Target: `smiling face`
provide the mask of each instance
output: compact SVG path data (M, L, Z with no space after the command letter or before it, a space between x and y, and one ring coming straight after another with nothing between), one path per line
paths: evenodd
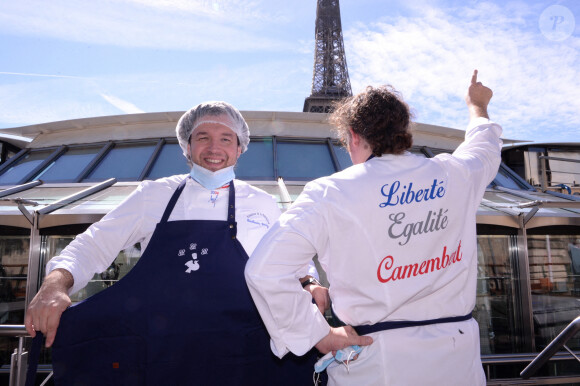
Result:
M192 162L204 168L213 172L235 164L241 153L241 148L238 144L237 135L229 128L218 123L210 122L205 122L196 127L189 140L188 149Z

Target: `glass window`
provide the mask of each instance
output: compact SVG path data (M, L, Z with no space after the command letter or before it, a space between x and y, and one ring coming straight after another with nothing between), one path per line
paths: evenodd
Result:
M116 258L113 262L104 272L96 274L93 277L85 287L71 296L71 301L74 303L79 302L103 290L112 286L125 276L137 263L141 255L141 249L140 244L135 244L135 245L119 252Z
M304 185L286 185L288 192L293 203L296 200L302 192L304 188Z
M6 197L7 198L21 198L35 202L41 205L48 205L53 203L58 200L71 195L77 193L86 188L86 186L80 186L76 185L67 187L49 187L40 185L31 189L30 189L15 193Z
M166 143L162 148L154 164L147 177L147 179L155 179L180 174L189 173L189 168L188 166L182 150L178 143Z
M336 171L332 161L327 143L281 142L277 142L277 155L278 175L282 177L286 180L311 180L320 177L332 174Z
M239 158L235 169L236 177L240 179L257 180L274 180L274 165L272 139L257 140L253 138L248 146L248 150Z
M473 314L479 325L480 331L481 353L486 354L513 353L519 352L523 349L516 347L521 340L523 332L518 321L521 308L515 287L517 282L512 266L512 262L515 257L510 254L510 244L516 236L504 235L478 235L477 239L478 245L478 276L476 306Z
M570 186L577 186L580 181L580 167L578 162L580 161L580 149L568 149L551 148L547 150L549 157L561 158L559 159L551 159L547 160L550 177L550 186L556 186L560 184L564 184Z
M284 209L285 207L283 202L282 201L280 189L278 185L262 185L258 183L259 184L252 184L253 186L263 190L274 197L276 200L280 209Z
M7 184L7 185L20 183L22 179L44 161L49 155L53 153L53 150L45 150L41 151L33 151L28 153L7 170L0 176L0 184Z
M141 251L140 244L135 244L119 253L111 265L102 273L95 274L86 286L71 296L71 301L74 303L79 302L113 285L126 275L137 263L141 255ZM55 256L59 255L66 246L73 240L75 236L67 235L52 235L46 237L46 249L43 258L45 262ZM41 275L44 277L44 270Z
M114 185L107 188L85 198L74 202L59 210L70 210L79 213L101 213L105 214L116 207L118 205L137 188L138 184L130 184L132 185L122 186Z
M119 180L137 180L142 172L153 152L155 144L150 143L148 144L132 144L118 145L111 149L105 157L90 174L90 175L82 181L102 181L113 177Z
M41 171L34 179L41 179L46 182L63 181L74 181L89 163L93 160L95 156L102 147L90 147L86 148L74 148L70 149Z
M351 166L352 166L352 161L348 152L345 147L341 145L333 144L333 149L339 164L339 165L342 171L343 170Z
M6 161L15 155L20 150L19 148L8 143L6 143L2 141L0 141L0 164L4 163Z
M507 188L518 190L524 189L527 190L532 187L523 184L516 180L514 176L513 176L501 165L494 180L497 185Z
M24 308L27 280L28 261L29 257L30 240L29 236L0 236L0 324L23 324L24 320Z
M580 235L528 235L528 248L534 327L537 351L544 349L550 341L556 337L564 328L580 314ZM580 347L580 336L577 336L566 343L569 348L577 351Z

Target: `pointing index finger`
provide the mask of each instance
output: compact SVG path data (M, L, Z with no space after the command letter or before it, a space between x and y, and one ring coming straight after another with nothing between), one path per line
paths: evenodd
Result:
M477 79L478 71L479 70L475 69L471 79L471 84L473 85L477 83Z

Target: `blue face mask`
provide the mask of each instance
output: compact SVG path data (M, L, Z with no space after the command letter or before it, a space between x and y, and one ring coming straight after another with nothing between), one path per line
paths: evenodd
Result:
M346 366L348 372L348 366L350 361L354 360L353 358L362 351L362 347L357 345L353 345L337 351L335 356L332 355L332 352L327 353L326 355L319 359L315 366L315 372L319 373L323 371L328 367L336 366L342 364Z
M233 165L213 172L194 163L190 173L190 176L196 181L206 188L212 190L219 188L226 184L235 178L234 167Z

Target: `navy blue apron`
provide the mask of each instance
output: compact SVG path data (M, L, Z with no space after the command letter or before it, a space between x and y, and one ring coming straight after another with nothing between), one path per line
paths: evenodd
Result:
M246 285L243 272L248 256L236 236L234 184L230 183L227 221L203 220L167 221L185 185L185 179L174 193L145 251L136 266L121 280L111 287L66 310L62 316L52 351L55 385L287 385L291 386L312 384L313 365L316 359L314 351L301 358L290 354L280 360L271 353L268 334L254 305Z

